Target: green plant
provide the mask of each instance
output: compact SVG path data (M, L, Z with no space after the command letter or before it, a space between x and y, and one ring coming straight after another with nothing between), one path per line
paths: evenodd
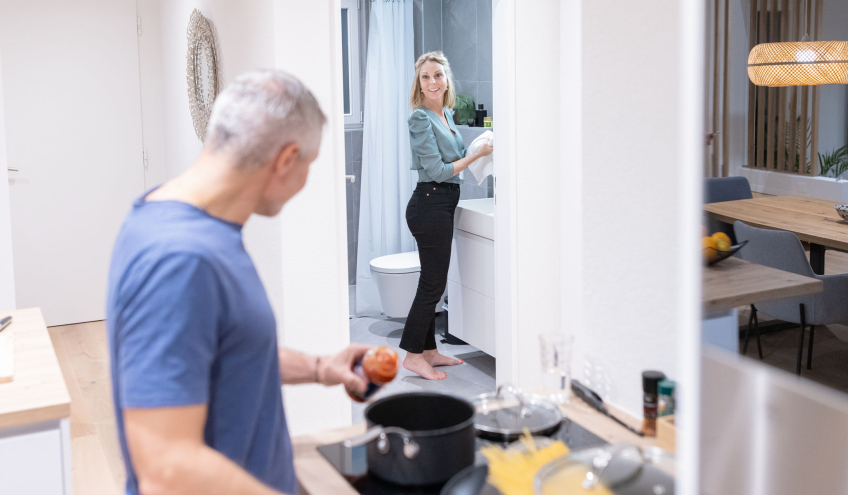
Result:
M837 177L848 170L848 146L844 146L829 153L818 153L820 168L820 175L827 177Z

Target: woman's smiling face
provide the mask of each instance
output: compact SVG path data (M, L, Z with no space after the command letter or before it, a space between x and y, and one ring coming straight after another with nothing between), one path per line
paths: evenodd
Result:
M426 101L437 105L441 107L444 100L444 95L448 88L448 82L443 66L435 61L429 61L421 66L419 78L419 82Z

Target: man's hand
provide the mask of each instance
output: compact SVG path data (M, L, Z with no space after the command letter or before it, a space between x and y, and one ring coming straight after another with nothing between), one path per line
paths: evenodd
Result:
M367 388L368 383L365 379L353 373L352 369L355 362L361 359L367 351L374 347L361 344L351 344L350 346L335 355L327 356L323 356L317 359L317 381L326 386L333 386L339 384L343 384L349 389L364 393Z

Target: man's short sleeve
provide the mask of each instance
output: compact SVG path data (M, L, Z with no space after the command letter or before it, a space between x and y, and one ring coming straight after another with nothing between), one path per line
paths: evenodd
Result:
M133 288L117 317L116 345L118 390L124 408L148 408L208 404L210 375L217 347L217 332L220 322L222 298L219 280L211 264L197 255L187 254L173 254L160 259L149 270L141 270L132 276L139 277Z

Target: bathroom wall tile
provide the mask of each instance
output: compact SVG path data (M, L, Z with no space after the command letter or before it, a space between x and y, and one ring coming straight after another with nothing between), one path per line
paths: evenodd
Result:
M478 87L478 83L475 81L459 80L455 79L454 81L456 93L459 94L463 94L471 97L476 103L477 99Z
M362 161L353 161L352 167L351 174L357 178L355 183L358 191L361 186L362 166ZM357 197L358 199L358 192Z
M485 105L484 107L487 111L487 116L493 117L493 86L492 82L480 81L477 85L478 99L476 103Z
M351 132L351 146L353 161L362 161L363 136L363 129L356 129Z
M477 48L478 70L478 81L493 81L492 70L492 0L477 0Z
M413 15L414 49L414 56L416 60L423 52L423 0L413 0Z
M478 81L477 46L477 22L476 18L477 6L477 0L442 0L442 12L444 52L450 63L455 79L471 81Z
M422 48L424 52L437 51L443 50L442 35L442 2L439 0L424 0L422 5L423 9L422 22L423 27L422 40Z
M345 156L345 166L346 174L350 174L351 166L353 160L351 144L351 137L352 131L345 130L344 134Z
M348 275L349 285L355 285L356 273L356 262L355 243L349 243L347 251L348 251Z

